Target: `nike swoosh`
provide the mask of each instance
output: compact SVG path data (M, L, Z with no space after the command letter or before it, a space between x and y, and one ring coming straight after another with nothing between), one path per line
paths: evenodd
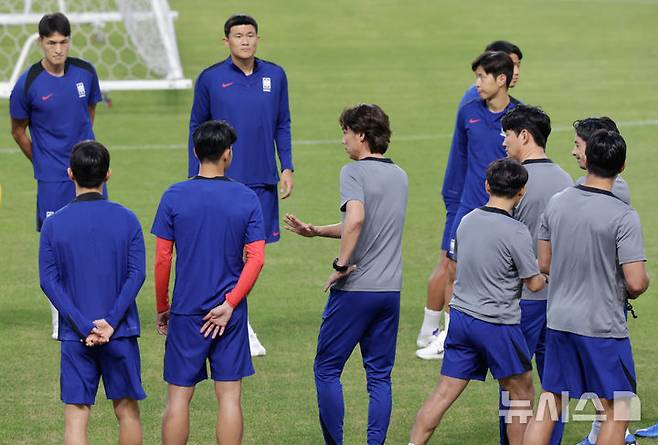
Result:
M272 236L279 236L280 234L280 232L272 232Z
M470 119L469 118L468 123L472 124L480 122L480 119Z
M45 101L49 100L53 95L55 93L51 93L45 96L42 96L42 100Z
M222 88L226 88L229 87L234 84L234 82L230 82L228 83L222 83Z

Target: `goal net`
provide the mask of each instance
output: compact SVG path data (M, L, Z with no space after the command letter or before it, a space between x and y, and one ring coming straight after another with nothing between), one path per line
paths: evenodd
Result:
M37 25L44 14L60 11L67 15L71 24L72 42L69 55L87 60L96 67L102 90L180 89L191 88L192 81L183 77L173 21L178 15L169 8L167 0L0 0L0 97L8 97L15 83L22 72L42 57L42 53L36 44L38 38Z

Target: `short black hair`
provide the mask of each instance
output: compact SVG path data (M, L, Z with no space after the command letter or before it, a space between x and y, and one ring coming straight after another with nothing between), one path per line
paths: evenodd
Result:
M255 19L248 15L240 13L241 14L234 14L228 18L224 25L224 31L225 37L229 36L231 28L235 26L244 25L252 25L255 29L256 33L258 33L258 25Z
M490 188L490 195L498 197L511 198L515 197L528 181L528 173L524 166L515 160L508 158L502 158L489 164L486 173L486 179Z
M477 68L481 66L486 74L491 74L495 78L502 74L506 76L506 85L508 88L512 80L514 69L513 61L507 53L502 51L489 51L481 54L473 61L471 66L473 71L475 72Z
M621 172L625 163L626 157L626 144L623 138L619 133L612 130L603 129L594 132L590 137L587 143L586 150L586 166L588 172L596 176L606 178L613 178Z
M103 184L107 176L110 164L110 156L109 152L105 146L99 142L92 140L85 140L74 145L70 157L70 165L75 181L80 187L89 188L96 188Z
M604 116L600 117L590 117L585 119L573 121L573 125L577 136L584 140L586 144L593 133L599 130L604 130L613 131L617 133L620 133L615 123L611 118Z
M518 59L522 60L523 56L522 52L518 46L508 41L502 40L492 41L485 49L485 52L490 51L500 51L504 52L508 54L513 54L517 55Z
M522 104L520 104L506 113L501 122L503 131L511 130L517 135L524 129L528 131L533 137L536 144L545 149L547 140L551 132L551 125L550 118L541 108Z
M362 103L344 109L339 118L340 127L344 130L350 129L356 133L363 133L372 153L384 154L387 150L389 145L392 132L390 128L389 119L388 115L377 105L372 104Z
M215 162L220 159L221 155L234 144L237 139L236 131L226 122L221 120L211 120L203 123L193 133L194 150L201 164L205 161Z
M47 14L42 17L38 25L38 33L41 38L48 37L57 32L66 37L71 36L71 30L70 23L67 17L60 12L49 14Z

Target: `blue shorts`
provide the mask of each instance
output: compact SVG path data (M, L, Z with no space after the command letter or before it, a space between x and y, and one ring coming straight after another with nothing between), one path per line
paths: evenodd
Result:
M530 357L535 356L535 360L539 376L541 381L543 373L545 350L546 322L547 300L521 300L520 302L521 316L521 327L530 353Z
M460 205L455 213L450 231L447 252L447 256L454 261L456 261L455 252L456 233L460 223L463 217L472 211L475 208L465 207Z
M519 324L514 325L494 324L477 319L451 307L450 327L445 343L445 350L441 371L442 375L465 380L477 380L484 381L489 369L494 378L498 380L523 373L532 370L528 348L521 328Z
M61 394L61 400L67 404L94 405L100 378L102 377L106 395L109 400L116 400L127 398L137 400L143 400L146 396L142 385L140 356L137 337L115 338L103 346L88 347L78 341L61 341L61 350L60 380Z
M595 393L600 399L615 400L615 392L629 392L636 393L636 377L631 345L629 338L602 338L585 336L572 333L554 330L548 328L546 336L546 355L542 388L547 391L558 393L568 390L570 398L579 398L585 393Z
M169 323L165 349L164 364L164 380L168 383L189 388L208 378L206 362L210 362L211 378L215 381L237 381L255 373L252 363L248 338L246 301L243 301L234 311L230 320L222 336L214 339L209 336L205 339L200 331L203 324L202 315L182 315L172 314Z
M279 214L279 203L277 191L277 185L260 185L256 186L248 186L257 194L262 208L265 237L266 243L273 243L278 241L280 237Z
M446 216L444 228L441 245L441 250L448 252L450 248L450 243L452 232L452 227L455 215L455 210L446 210Z
M39 233L44 221L44 220L69 203L76 197L75 190L75 185L72 180L57 182L51 182L37 181L37 197L36 220L36 228ZM107 199L107 189L105 185L103 187L103 194Z

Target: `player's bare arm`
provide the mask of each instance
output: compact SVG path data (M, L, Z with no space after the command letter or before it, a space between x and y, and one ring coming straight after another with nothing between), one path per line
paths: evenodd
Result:
M550 241L544 240L538 240L537 247L538 264L541 273L548 275L550 272L550 267L552 256L552 249Z
M317 236L331 238L341 238L342 223L338 223L330 225L321 226L317 226L304 222L292 214L286 214L284 217L284 229L288 230L301 236L308 237L313 237Z
M11 133L13 138L25 156L32 162L32 143L30 139L27 134L27 128L29 123L29 119L17 119L11 118Z
M628 294L628 298L635 299L645 292L649 286L649 280L644 261L639 261L623 264L622 268Z
M358 240L365 218L365 209L362 201L351 200L346 203L346 214L342 226L340 250L336 265L343 266L347 265ZM350 265L345 271L334 271L327 280L323 288L325 292L338 280L350 274L356 269L357 265Z

